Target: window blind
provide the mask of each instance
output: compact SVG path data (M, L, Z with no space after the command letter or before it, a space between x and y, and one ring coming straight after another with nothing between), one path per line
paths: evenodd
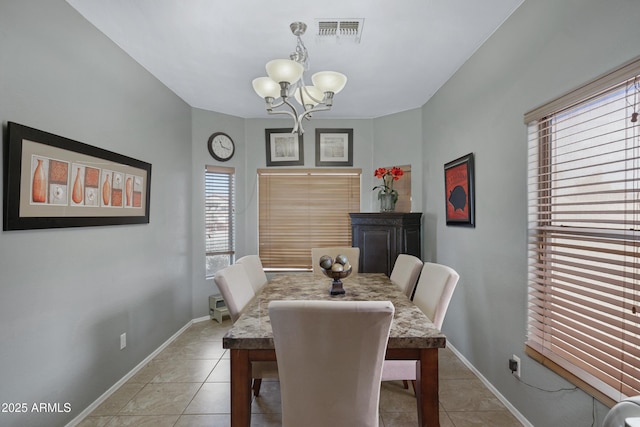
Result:
M205 236L206 256L225 255L230 255L234 254L234 239L235 235L234 224L234 207L235 203L234 178L234 168L206 166L205 173Z
M632 118L640 106L640 60L635 60L551 103L525 115L528 125L528 212L529 284L527 353L561 373L603 400L618 401L625 397L640 394L640 318L638 312L640 285L640 127Z
M350 218L348 213L360 211L360 191L361 169L331 169L317 168L315 169L258 169L259 201L259 254L265 269L270 271L287 270L311 271L311 247L352 246Z

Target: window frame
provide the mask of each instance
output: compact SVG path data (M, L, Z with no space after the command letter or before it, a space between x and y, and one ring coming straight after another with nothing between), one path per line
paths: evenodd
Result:
M572 209L566 205L557 209L556 202L561 186L552 181L559 171L553 157L559 152L554 142L554 126L561 115L595 100L593 105L599 105L605 95L620 90L621 83L628 87L629 80L640 79L640 56L558 98L525 114L524 122L529 128L530 155L528 184L529 218L529 270L528 333L525 349L526 354L579 387L602 402L611 406L628 395L632 382L624 378L640 369L639 360L628 357L630 342L637 342L638 334L628 332L637 329L637 319L627 317L625 313L629 301L635 306L638 302L636 277L640 270L634 260L628 280L613 267L610 271L622 276L622 293L618 316L622 325L618 345L620 372L620 384L617 390L601 379L605 374L597 372L600 368L580 364L580 358L562 357L555 349L565 350L552 342L558 325L553 322L561 316L562 303L558 304L556 287L566 283L565 271L556 270L558 264L566 270L579 270L577 266L566 267L568 261L554 261L559 256L578 254L578 249L563 249L558 242L564 239L583 239L594 247L612 242L621 247L619 257L637 260L634 248L639 247L640 233L622 228L616 229L616 221L607 219L600 227L587 224L602 219L594 212L591 216L579 217L589 209L568 215L579 222L563 224L557 219ZM593 253L592 260L589 255L576 259L584 264L607 257L601 253L614 252L609 247ZM623 139L637 149L640 124L635 124L636 133ZM584 354L597 354L605 345L580 350L581 342L576 341L575 348ZM602 194L600 203L604 214L608 216L607 204L615 205L605 200L606 196ZM569 337L583 333L582 324L576 329L566 333ZM607 322L591 329L599 334L609 326ZM608 294L604 292L601 297L594 300L594 304L601 304ZM597 270L592 276L606 276ZM632 206L621 211L635 212ZM628 166L620 173L629 174ZM624 125L623 131L634 126ZM611 286L607 280L602 280L603 284ZM572 314L568 314L568 319L573 320ZM576 182L581 176L572 179Z
M206 165L204 177L205 182L204 197L205 247L205 278L212 278L217 270L235 262L235 230L236 226L235 211L235 168L231 167L214 166ZM228 256L228 262L213 271L209 271L210 257ZM216 228L215 223L221 224L227 228L226 233L221 233L217 236L209 236L209 230ZM212 199L217 190L216 196L225 198L222 203L223 210L219 211L216 209L221 205L216 205Z

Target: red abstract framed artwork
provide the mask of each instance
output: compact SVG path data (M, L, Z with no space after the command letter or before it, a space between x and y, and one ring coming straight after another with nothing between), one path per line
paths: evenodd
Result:
M452 161L444 165L445 183L446 225L453 225L475 227L475 206L474 183L474 158L473 153L471 153Z

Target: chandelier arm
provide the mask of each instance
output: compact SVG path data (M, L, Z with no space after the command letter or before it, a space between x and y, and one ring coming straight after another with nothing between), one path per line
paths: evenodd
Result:
M268 113L272 115L283 114L285 114L289 116L295 120L297 120L296 116L291 112L289 111L283 110L285 111L279 110L277 111L267 110Z
M300 121L298 120L299 116L298 113L294 106L290 103L286 97L283 97L281 102L276 105L270 104L267 108L267 112L272 115L279 114L284 114L289 116L294 120L294 125L292 129L292 134L297 132L302 133L303 131L301 127L298 123ZM281 110L273 111L273 109L281 106L286 104L292 111L285 110Z
M266 99L265 97L266 103L266 107L267 111L269 111L273 109L278 108L284 104L284 102L280 101L278 103L274 104L274 100L276 100L272 97L267 97Z
M303 119L309 116L313 113L321 111L326 111L331 109L331 106L327 106L322 104L317 104L319 105L306 111L300 115L297 119L298 123L301 123Z
M283 103L287 105L291 108L292 112L291 115L294 120L294 125L292 129L291 133L297 133L300 135L305 132L304 131L300 123L299 116L298 112L294 105L292 104L288 101L288 97L286 98L283 97Z
M295 121L298 121L299 116L298 112L293 104L289 102L288 97L283 97L283 103L289 106L289 107L292 111L292 115Z

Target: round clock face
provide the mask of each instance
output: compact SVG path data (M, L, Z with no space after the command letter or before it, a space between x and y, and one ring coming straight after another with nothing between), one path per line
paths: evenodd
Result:
M233 141L227 134L220 132L216 132L209 137L208 144L208 149L213 158L220 161L226 161L232 158L234 154L235 150L235 146Z

